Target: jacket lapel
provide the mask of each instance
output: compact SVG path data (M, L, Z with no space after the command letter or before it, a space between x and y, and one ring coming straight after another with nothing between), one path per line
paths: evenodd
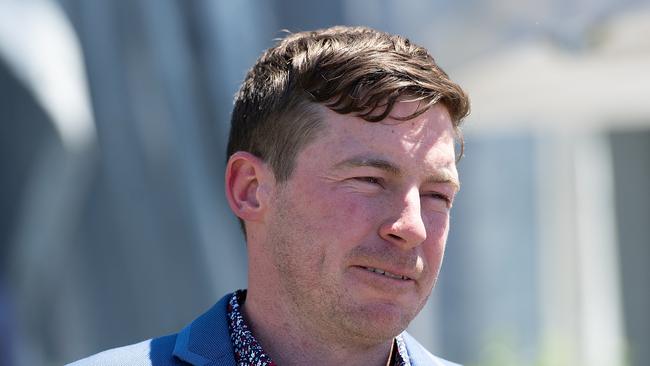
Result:
M220 300L209 310L187 326L178 334L173 352L174 356L193 365L200 366L214 365L235 366L234 353L231 343L226 313L226 308L231 294L225 296Z

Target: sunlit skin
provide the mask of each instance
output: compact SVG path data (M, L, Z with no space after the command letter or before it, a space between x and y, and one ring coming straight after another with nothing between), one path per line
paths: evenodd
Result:
M454 154L454 134L449 114L444 106L437 105L414 119L400 122L390 117L378 123L370 123L349 115L340 115L322 107L324 130L297 155L293 172L287 181L277 184L269 167L249 153L236 153L229 162L226 180L228 199L235 213L246 221L249 262L249 286L244 311L254 333L264 348L279 365L311 364L385 365L393 338L407 327L424 305L436 281L442 260L449 227L449 212L459 186ZM417 109L417 103L401 102L396 105L390 116L405 116Z

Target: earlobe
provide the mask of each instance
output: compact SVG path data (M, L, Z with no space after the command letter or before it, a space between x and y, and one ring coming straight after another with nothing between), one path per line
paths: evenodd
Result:
M260 219L266 206L266 195L260 188L265 184L268 177L268 169L265 163L255 156L247 152L235 152L230 158L226 167L225 182L226 195L229 205L236 216L245 221L256 221Z

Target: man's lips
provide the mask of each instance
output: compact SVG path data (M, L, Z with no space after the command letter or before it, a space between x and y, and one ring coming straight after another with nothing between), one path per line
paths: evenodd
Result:
M409 276L403 274L391 272L390 271L374 267L366 266L358 266L358 268L361 268L370 272L376 273L396 280L402 280L406 281L409 280L413 280L413 278Z

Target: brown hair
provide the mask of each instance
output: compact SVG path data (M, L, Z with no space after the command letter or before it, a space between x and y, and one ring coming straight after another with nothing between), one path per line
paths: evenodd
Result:
M369 122L381 121L389 115L395 103L405 98L421 103L416 112L401 119L411 119L425 112L436 103L442 102L449 112L460 143L462 156L462 139L459 128L461 121L469 112L469 98L458 85L452 82L425 49L412 43L406 38L377 31L369 28L336 26L327 29L291 34L263 53L248 73L235 99L227 153L228 157L237 151L247 151L261 158L270 165L278 183L290 178L296 154L313 139L322 126L314 103L321 104L340 114L352 113Z

